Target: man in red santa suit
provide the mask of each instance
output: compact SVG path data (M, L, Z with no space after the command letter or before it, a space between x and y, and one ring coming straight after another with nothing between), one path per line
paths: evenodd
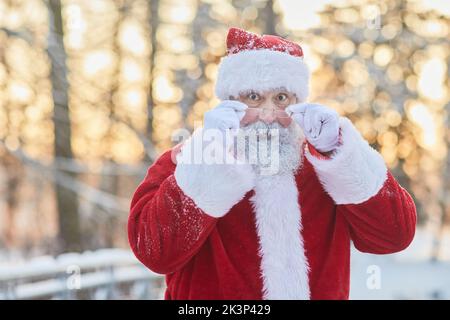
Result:
M227 54L220 62L215 93L222 102L204 115L204 127L197 129L186 142L162 154L149 169L147 175L134 194L128 226L130 245L138 259L152 271L166 275L166 299L349 299L350 251L351 241L359 251L376 254L389 254L405 249L413 239L416 221L416 208L410 195L397 182L387 168L380 154L369 146L348 118L339 116L335 111L322 105L306 103L309 77L300 45L278 37L267 35L261 36L231 27L227 39ZM226 161L209 161L205 155L212 150L212 156L224 155ZM226 138L212 139L211 131L223 133ZM264 158L259 151L268 148L272 150ZM257 152L256 161L248 161Z

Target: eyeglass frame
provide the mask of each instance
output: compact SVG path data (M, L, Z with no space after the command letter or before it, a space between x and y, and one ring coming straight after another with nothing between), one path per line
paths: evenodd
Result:
M247 115L248 111L257 110L258 112L257 117L266 116L269 111L274 118L284 126L288 126L290 122L286 123L287 120L291 118L292 115L285 111L286 108L298 101L296 94L288 91L282 87L276 89L270 90L273 91L278 90L277 94L282 93L286 94L290 103L281 107L277 105L278 108L273 108L269 109L265 108L249 106L249 104L244 102L242 96L247 94L247 96L253 93L260 95L262 94L254 90L250 90L239 93L239 100L230 95L230 100L237 100L247 105L246 113ZM295 100L292 104L291 102L294 97Z
M278 109L285 109L290 105L296 103L298 100L296 93L292 93L287 90L283 87L282 87L274 89L269 91L280 91L276 93L278 94L282 93L287 95L288 97L289 103L292 99L296 99L294 103L290 103L286 105L285 106L281 106L275 102L275 105L277 105ZM239 98L235 98L235 97L230 95L229 98L231 100L236 100L240 101L248 106L248 108L261 108L258 106L254 106L248 105L250 104L242 101L244 100L243 96L248 96L251 94L256 94L260 96L262 95L262 93L255 90L248 90L239 93Z
M262 115L263 116L267 115L268 111L269 112L277 118L286 119L286 118L290 118L292 114L288 113L285 109L271 109L256 107L249 107L244 111L246 112L254 110L259 112L258 116ZM280 116L280 113L284 113L282 114Z

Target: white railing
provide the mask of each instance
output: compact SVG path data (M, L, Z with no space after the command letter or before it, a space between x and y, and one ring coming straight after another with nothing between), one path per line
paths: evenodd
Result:
M136 259L131 251L119 249L103 249L94 252L74 253L66 253L57 257L47 256L35 258L25 262L0 264L0 299L162 299L164 290L164 280L162 276L151 272Z

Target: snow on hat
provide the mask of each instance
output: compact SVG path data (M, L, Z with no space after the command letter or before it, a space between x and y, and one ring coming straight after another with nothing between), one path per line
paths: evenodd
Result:
M227 37L227 55L222 57L219 67L215 90L217 97L222 100L227 100L232 96L237 97L240 92L244 92L249 90L264 91L283 87L290 92L295 93L300 101L305 101L308 95L309 72L307 67L303 60L303 53L302 48L298 44L274 35L264 35L260 36L238 28L230 28Z

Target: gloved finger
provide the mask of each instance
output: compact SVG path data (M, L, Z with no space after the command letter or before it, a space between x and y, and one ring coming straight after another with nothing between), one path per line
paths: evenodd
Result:
M229 126L228 128L231 129L238 129L240 126L240 121L245 114L245 112L243 111L235 112L234 110L230 109L223 109L224 115L225 120Z
M237 117L238 116L234 116L234 119L229 117L225 115L222 116L224 117L205 118L204 124L204 128L207 129L218 129L222 131L222 132L226 130L231 128L235 128L237 125L234 123L239 123Z
M304 113L295 113L297 114L293 114L292 117L297 124L299 125L302 130L304 130Z
M335 130L334 128L327 128L326 125L321 136L320 143L321 144L317 146L318 151L326 152L330 151L334 149L338 146L339 140L339 129Z
M300 113L305 113L307 108L309 104L307 103L301 103L297 104L294 104L289 106L284 110L289 114L290 114L294 115Z
M339 115L336 111L336 113L329 114L326 118L324 124L327 131L334 135L338 136L339 134Z
M330 110L321 114L321 120L325 126L329 127L332 126L336 129L339 127L339 114L334 110Z
M327 152L335 149L338 143L339 137L339 115L335 112L329 111L331 112L325 111L327 112L321 112L316 115L316 121L321 121L321 129L317 138L311 140L315 143L315 147L322 152Z
M238 129L240 126L240 121L238 116L235 112L231 110L226 110L228 111L223 113L222 122L222 128L223 130L232 129Z
M216 128L220 129L223 132L227 131L225 130L235 129L239 128L238 123L238 121L236 125L235 121L222 121L218 123L217 122Z
M311 117L311 125L312 129L311 136L312 139L317 139L320 137L325 120L325 118L323 113L319 111L319 112L314 113Z
M319 147L318 148L319 151L326 152L330 151L336 148L338 144L339 140L339 128L337 131L332 128L326 128L323 133L321 139L321 143Z
M230 121L227 123L228 128L225 129L239 129L240 127L240 121L238 119L234 119L236 120Z
M312 139L313 125L313 121L311 112L306 112L304 116L304 123L303 129L304 133L308 139Z

